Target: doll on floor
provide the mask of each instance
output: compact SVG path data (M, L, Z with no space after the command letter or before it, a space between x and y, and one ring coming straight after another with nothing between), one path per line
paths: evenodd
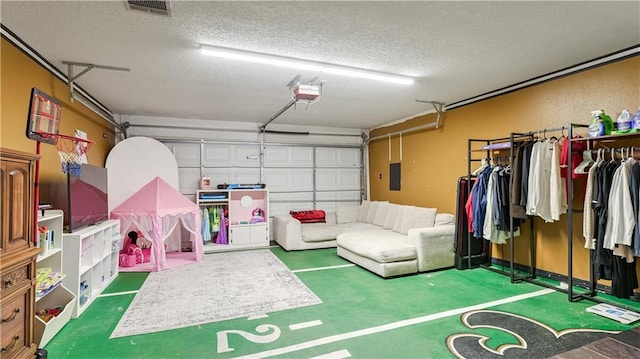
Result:
M125 245L121 252L122 254L135 255L136 257L136 264L144 263L149 261L149 255L145 256L142 249L138 245L138 238L142 236L138 232L134 231L131 231L127 234L128 238L125 242Z

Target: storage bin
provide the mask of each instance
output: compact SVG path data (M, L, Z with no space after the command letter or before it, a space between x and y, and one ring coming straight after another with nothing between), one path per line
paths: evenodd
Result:
M75 306L76 298L73 294L62 285L60 285L36 302L36 313L42 310L59 306L63 307L62 312L57 316L52 318L46 323L36 315L35 322L35 342L39 344L38 346L42 348L67 324L70 319Z

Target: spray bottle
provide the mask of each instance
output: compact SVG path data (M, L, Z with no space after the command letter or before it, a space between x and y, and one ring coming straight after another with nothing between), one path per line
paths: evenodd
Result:
M596 137L605 135L609 135L615 130L615 126L613 120L609 116L605 114L604 110L595 110L591 111L592 117L592 123L589 127L589 137Z

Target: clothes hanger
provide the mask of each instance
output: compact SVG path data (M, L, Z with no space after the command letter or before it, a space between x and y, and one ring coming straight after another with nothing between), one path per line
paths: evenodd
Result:
M602 166L605 162L605 150L601 148L602 149L598 149L597 156L597 166Z
M481 161L481 166L477 169L471 173L472 175L476 176L484 170L487 166L488 165L487 160L486 158L482 158Z
M589 150L585 150L587 151L583 151L583 161L575 168L574 173L579 174L587 174L589 170L589 169L594 162L591 155L591 151Z
M565 127L563 127L565 126L561 127L561 135L560 140L565 139L566 139L565 132L564 133Z
M616 162L615 161L615 148L611 148L610 151L611 160L610 163Z

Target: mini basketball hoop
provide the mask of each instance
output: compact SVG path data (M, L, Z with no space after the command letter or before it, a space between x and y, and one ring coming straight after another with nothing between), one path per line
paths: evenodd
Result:
M50 139L55 145L61 161L61 169L63 173L70 173L78 176L81 174L82 164L82 160L94 142L86 139L59 134L41 132L37 133L44 140Z

